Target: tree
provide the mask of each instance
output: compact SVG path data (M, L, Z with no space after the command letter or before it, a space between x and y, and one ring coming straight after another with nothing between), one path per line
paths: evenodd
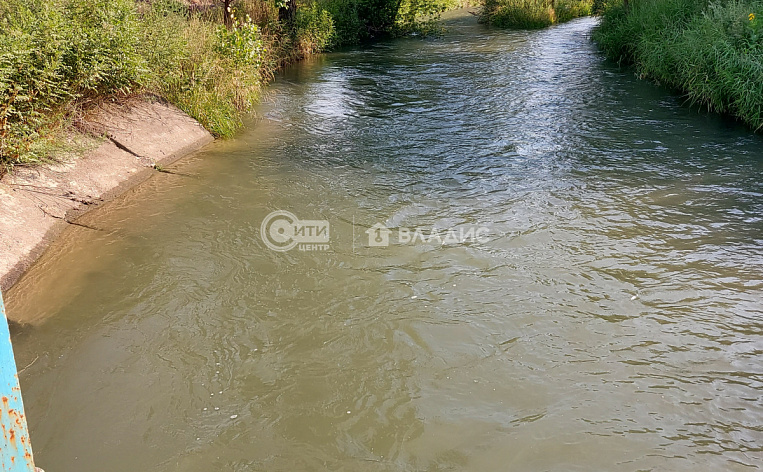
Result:
M231 28L233 21L231 7L233 0L223 0L224 14L224 23L226 27Z
M277 0L278 10L278 17L280 22L285 23L292 23L295 17L297 8L296 0Z

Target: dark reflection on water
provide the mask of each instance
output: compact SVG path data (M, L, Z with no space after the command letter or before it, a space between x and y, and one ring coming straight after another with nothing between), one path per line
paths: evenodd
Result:
M11 315L30 323L15 340L20 364L34 363L21 374L39 464L58 471L121 470L751 470L763 463L762 332L763 268L763 140L721 118L681 107L681 100L604 62L587 37L595 21L588 18L536 33L488 31L462 18L441 39L396 41L328 55L290 68L276 84L257 121L234 141L220 142L177 167L190 177L163 174L86 219L109 232L73 228L8 296ZM331 222L331 251L272 253L259 238L259 222L276 208ZM393 245L386 248L366 248L364 231L377 221L391 228L460 228L482 224L491 230L487 243Z

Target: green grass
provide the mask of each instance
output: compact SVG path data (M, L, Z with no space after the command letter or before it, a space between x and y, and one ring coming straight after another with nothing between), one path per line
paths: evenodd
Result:
M502 28L527 29L534 29L543 28L556 23L565 22L578 17L590 15L595 0L485 0L481 10L481 20L485 23Z
M42 162L54 156L70 140L71 123L101 100L139 95L158 96L178 106L217 136L230 137L241 125L243 116L259 98L263 84L272 78L275 70L285 64L326 49L388 35L403 34L428 25L430 20L456 0L300 0L293 20L279 21L278 0L234 0L231 14L236 19L231 29L223 27L223 12L219 1L209 8L194 12L177 0L3 0L0 4L0 174L15 166Z
M44 161L62 140L61 135L71 118L106 97L151 94L163 97L182 108L218 136L230 136L239 124L241 115L257 99L266 69L264 65L265 41L260 30L250 22L243 21L229 31L215 22L189 17L185 6L173 0L158 0L150 4L138 4L131 0L5 0L0 7L0 172L13 166Z
M756 130L763 130L763 0L730 0L711 2L703 0L631 0L627 10L621 2L609 5L604 11L601 24L594 33L594 38L608 57L624 65L632 65L639 75L683 92L691 103L699 104L711 110L735 116Z

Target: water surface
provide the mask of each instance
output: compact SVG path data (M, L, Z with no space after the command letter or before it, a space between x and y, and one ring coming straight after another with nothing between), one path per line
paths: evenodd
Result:
M763 463L763 183L763 140L731 122L681 106L681 99L605 62L587 37L596 20L584 19L538 32L491 31L461 19L441 38L400 40L327 55L292 67L277 81L255 120L234 141L218 142L154 178L80 221L98 230L72 227L8 296L10 316L29 322L14 335L28 415L38 464L56 472L320 470L373 471L469 470L566 471L757 470ZM330 222L330 250L324 252L272 252L260 238L260 223L274 209ZM399 228L445 229L488 227L487 242L398 244L394 237ZM365 230L378 221L394 231L390 247L368 247Z

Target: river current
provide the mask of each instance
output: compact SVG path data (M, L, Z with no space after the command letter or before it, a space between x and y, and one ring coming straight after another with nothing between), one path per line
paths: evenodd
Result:
M763 139L726 119L683 106L681 98L605 61L588 36L597 20L586 18L537 32L489 31L467 17L450 21L443 37L401 39L328 54L290 67L272 85L254 120L233 140L216 142L80 220L95 229L71 227L8 295L9 315L25 322L14 334L35 455L38 465L55 472L124 471L491 471L664 471L756 470L763 464ZM327 223L326 240L280 252L298 236L288 234L296 218L317 231Z

